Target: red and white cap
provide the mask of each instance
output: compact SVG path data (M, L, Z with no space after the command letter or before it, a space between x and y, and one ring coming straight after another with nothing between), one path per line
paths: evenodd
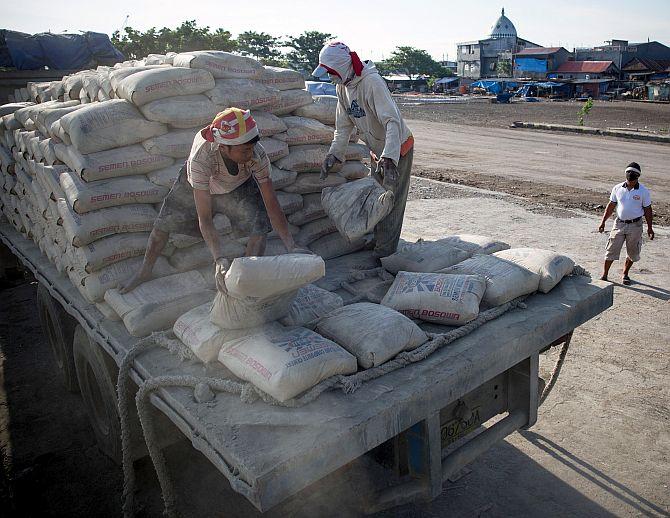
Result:
M213 142L222 145L240 145L248 142L259 136L259 132L256 123L249 110L244 110L233 107L218 113L210 125L201 131L201 135L209 142Z

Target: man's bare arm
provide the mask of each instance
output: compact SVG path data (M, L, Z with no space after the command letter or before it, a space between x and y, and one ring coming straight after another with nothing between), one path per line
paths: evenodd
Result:
M208 247L212 255L214 261L223 256L222 246L220 237L214 226L212 208L212 200L210 192L206 190L193 189L193 192L198 219L199 226L202 236Z
M644 208L644 215L647 225L647 232L650 240L653 240L655 236L652 223L653 223L653 216L652 205Z
M610 218L616 207L616 203L610 201L606 207L605 212L601 221L601 223L598 229L599 232L604 232L605 225L606 221Z

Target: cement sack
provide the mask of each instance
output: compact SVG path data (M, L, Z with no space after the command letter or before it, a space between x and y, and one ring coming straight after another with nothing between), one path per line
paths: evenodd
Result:
M260 76L257 80L262 84L280 90L286 90L297 89L301 90L305 88L305 82L300 72L285 68L269 66L263 66L264 69Z
M73 211L66 199L58 199L57 203L58 211L66 234L71 244L76 247L81 247L107 236L133 232L151 232L157 213L153 206L148 204L135 204L106 208L79 215Z
M286 326L299 326L311 328L317 324L318 320L335 310L343 306L343 301L340 296L320 288L312 284L310 284L299 289L287 315L280 320L280 323Z
M162 68L145 70L127 77L117 85L116 93L119 98L126 99L137 106L141 106L155 100L179 96L201 94L213 88L215 84L213 76L208 71L181 67L160 67Z
M380 365L393 358L401 351L414 349L428 340L428 336L413 322L407 317L390 308L381 305L369 303L357 303L337 309L320 320L315 330L323 336L334 341L356 356L359 365L365 369Z
M242 257L234 259L225 277L225 283L229 294L238 298L249 297L263 300L294 291L305 285L317 280L325 275L325 263L321 258L313 255L299 254L288 254L279 256L263 257Z
M178 176L180 171L183 166L183 162L178 161L174 164L166 168L151 172L146 175L150 182L155 185L167 188L169 190L173 185Z
M288 216L302 209L303 203L303 197L299 194L277 191L276 195L281 208L285 215Z
M103 301L104 302L95 303L95 305L98 310L103 315L105 319L112 321L121 321L121 319L111 307L107 303Z
M178 271L182 272L196 269L203 266L212 264L214 262L209 248L206 243L203 241L189 247L175 250L169 259L170 264ZM245 251L245 247L235 240L221 237L221 243L223 256L230 259L244 255Z
M241 298L220 292L216 294L210 315L210 321L224 329L241 329L259 326L279 319L287 315L297 292L297 290L276 297L264 300L247 297Z
M335 174L329 174L326 180L320 180L320 173L300 173L292 184L284 188L284 192L303 194L318 193L329 187L334 187L342 185L346 183L347 180ZM281 163L283 159L277 162Z
M173 130L166 134L143 141L142 145L147 152L153 155L160 155L175 158L185 158L189 156L196 133L200 131L201 127L197 126L192 128Z
M220 109L204 95L201 94L197 95L191 95L179 96L156 100L143 105L140 109L143 115L149 120L164 123L176 128L189 128L197 126L203 126L211 122Z
M468 259L473 254L454 246L449 242L444 240L432 241L424 241L420 239L415 243L411 243L400 246L397 252L381 259L382 266L388 271L394 274L400 271L428 273L433 273Z
M375 226L389 214L393 207L394 201L393 191L387 191L371 176L335 187L323 189L321 197L323 207L326 213L333 221L339 232L349 241L355 241L374 229Z
M206 70L210 72L214 78L221 79L256 79L260 77L263 72L263 66L257 61L251 58L237 55L222 51L208 50L206 51L196 51L180 53L173 57L173 67L187 67Z
M167 133L167 127L159 122L147 121L138 110L129 101L116 99L101 103L95 103L63 116L60 120L60 124L68 134L73 144L81 154L87 154L137 143L152 137Z
M15 119L20 122L23 127L27 126L32 119L34 124L33 116L35 116L35 113L44 110L57 107L62 107L62 104L57 101L47 101L49 102L34 104L34 103L18 109L13 112ZM71 103L72 105L77 103Z
M21 102L7 103L0 106L0 118L5 116L13 113L19 109L34 105L35 103L29 101L27 102Z
M540 275L539 291L547 293L557 285L563 278L571 273L575 264L573 260L568 257L549 250L538 249L534 248L516 248L493 253L494 256L510 261Z
M57 120L51 125L49 133L52 137L60 140L63 144L69 146L73 144L69 136L61 126L61 121Z
M290 116L282 118L287 127L287 131L276 136L276 138L285 142L290 146L313 144L331 144L334 134L332 129L316 120L303 117Z
M300 226L323 217L326 215L321 204L321 193L311 193L303 195L303 206L301 210L290 215L288 218L289 223Z
M269 137L286 131L287 129L286 125L281 118L268 112L254 110L256 111L252 111L252 115L257 125L260 137Z
M278 167L289 170L293 170L297 172L319 172L322 164L329 150L329 146L325 145L303 145L299 146L291 146L289 156L278 162ZM359 144L351 144L347 147L345 160L356 160L361 161L370 157L366 147ZM332 172L336 172L340 170L343 165L338 163L333 167Z
M297 244L304 247L320 238L337 231L337 228L334 222L328 217L325 217L320 219L304 224L299 231L294 237Z
M56 107L45 110L43 110L36 115L35 123L39 130L45 135L50 134L50 129L53 123L67 114L81 109L83 106L73 101L70 103L61 103L64 105L73 103L71 106L64 106Z
M42 161L47 165L53 165L58 159L55 152L55 140L50 138L42 140L39 144L40 152L43 158Z
M148 241L149 236L149 232L137 232L135 233L115 234L90 243L79 248L76 248L74 252L80 266L88 273L95 272L109 265L122 260L144 255Z
M486 278L487 286L483 299L484 303L491 307L498 306L524 295L528 295L538 290L540 279L539 275L510 261L489 255L476 255L460 263L440 271L439 273L474 275L480 275Z
M294 328L275 332L267 332L232 341L222 347L219 356L219 361L238 377L247 381L276 399L283 402L293 398L331 376L356 372L356 359L334 343L305 328Z
M360 250L365 247L368 240L368 236L352 242L347 241L338 231L316 240L309 245L309 249L326 260L342 256Z
M280 100L280 94L278 90L267 86L259 82L248 79L218 79L214 87L203 93L220 109L235 107L246 110L253 109L266 109L277 104Z
M507 243L485 236L466 234L458 234L456 235L448 236L440 240L446 243L471 253L472 254L492 254L499 251L508 249L511 247Z
M130 76L141 72L149 70L163 69L170 68L165 66L159 65L153 65L151 66L127 67L114 69L109 72L109 80L112 90L115 92L119 86L120 83L126 78Z
M109 207L141 203L158 203L162 201L168 192L169 188L159 186L152 183L144 175L130 176L87 183L81 180L76 173L66 171L60 174L61 187L67 199L74 211L80 214Z
M21 123L16 119L13 113L3 116L2 121L3 119L3 124L7 131L12 131L23 127Z
M313 96L313 103L298 108L294 113L299 116L318 120L324 124L332 126L335 125L336 113L338 100L337 96L323 95Z
M478 317L480 303L486 289L486 280L482 277L474 275L460 275L425 273L415 273L401 271L397 276L381 303L409 317L443 325L462 326Z
M85 298L91 302L100 302L104 300L105 291L118 287L120 283L124 282L138 272L141 267L143 260L143 256L137 256L132 258L116 262L88 275L83 272L82 279L83 288L85 293ZM156 279L177 273L174 268L169 265L167 259L159 256L151 272L151 279Z
M362 162L358 161L346 161L341 168L336 174L343 177L348 181L357 180L369 176L370 172L370 168Z
M204 303L213 298L214 292L207 289L205 280L199 272L194 271L174 275L146 282L140 285L132 291L122 295L115 289L109 290L105 295L105 300L123 320L124 324L131 335L137 337L146 336L153 332L171 328L179 317L191 309Z
M266 153L271 163L273 163L289 155L289 149L288 145L284 142L275 138L261 138L260 142Z
M270 176L275 190L282 189L295 182L298 174L294 171L287 171L280 169L276 167L271 168Z
M300 89L301 90L294 89L292 90L288 90L280 91L280 97L278 101L269 108L271 112L276 115L286 115L301 107L313 103L311 95L308 91Z

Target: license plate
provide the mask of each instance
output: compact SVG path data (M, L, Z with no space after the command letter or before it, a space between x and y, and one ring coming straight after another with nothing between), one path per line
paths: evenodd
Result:
M482 424L480 413L480 407L475 407L469 419L465 420L457 418L451 420L441 425L441 445L443 449L475 430L478 426Z

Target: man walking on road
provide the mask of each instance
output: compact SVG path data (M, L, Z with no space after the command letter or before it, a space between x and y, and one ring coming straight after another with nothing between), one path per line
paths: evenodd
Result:
M639 261L642 242L643 224L642 219L643 215L647 223L647 232L650 240L654 240L654 233L652 225L653 214L651 204L651 196L649 190L638 181L642 171L638 163L632 162L625 168L626 182L614 186L607 206L598 230L600 233L604 232L606 222L616 208L616 216L607 245L603 272L601 280L607 280L608 274L613 261L619 259L620 253L625 241L627 256L623 270L622 281L623 285L630 285L631 281L628 274L633 263Z

